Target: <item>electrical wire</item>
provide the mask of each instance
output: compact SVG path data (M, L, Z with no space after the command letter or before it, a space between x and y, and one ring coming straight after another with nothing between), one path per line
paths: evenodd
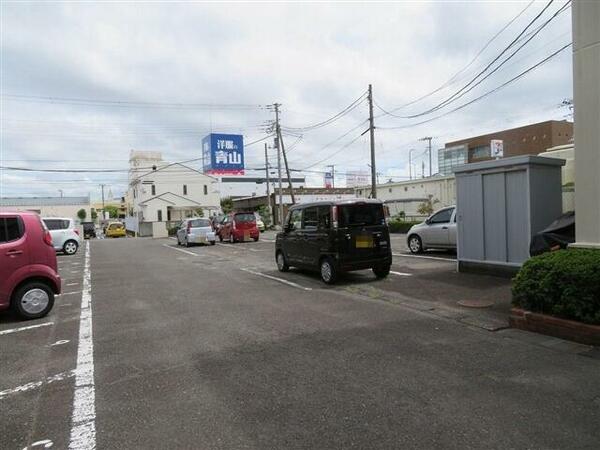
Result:
M446 99L434 106L424 111L418 113L402 116L384 110L378 104L378 108L384 111L386 115L398 118L407 119L415 118L430 114L454 102L476 87L492 75L511 59L543 29L561 13L567 9L570 4L570 0L558 10L545 22L521 45L510 55L506 58L489 73L476 83L475 82L509 50L510 50L523 35L552 4L555 0L550 0L546 6L527 25L511 43L482 70L476 75L465 85Z
M500 90L524 76L547 62L572 45L572 43L568 43L539 62L512 78L493 89L453 109L434 117L423 121L402 126L390 127L378 127L378 129L387 130L403 129L410 128L423 124L428 123L451 114L468 106Z
M336 121L350 112L357 107L367 94L367 90L360 95L360 96L344 109L328 119L318 123L302 127L281 126L281 129L287 131L294 131L305 132L324 127Z

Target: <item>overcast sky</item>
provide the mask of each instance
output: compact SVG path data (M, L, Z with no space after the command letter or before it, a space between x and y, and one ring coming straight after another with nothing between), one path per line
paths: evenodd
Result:
M372 82L376 104L389 111L439 88L471 62L485 44L523 10L522 14L492 42L471 65L442 90L395 113L404 116L423 112L454 94L505 48L548 3L530 2L289 3L112 3L2 2L1 165L34 168L126 169L130 149L162 151L164 159L175 161L201 157L201 138L209 132L242 133L248 143L266 136L264 125L274 117L264 105L280 102L283 127L304 127L330 118L361 96ZM571 48L513 84L459 111L421 125L410 126L450 110L502 84L571 41L570 8L553 20L503 67L471 91L439 112L410 120L386 116L376 107L377 168L382 179L408 177L408 152L413 147L419 175L425 146L418 138L432 135L434 149L452 140L550 119L564 119L568 111L558 106L563 99L572 97ZM340 184L346 171L369 169L368 133L358 137L366 128L368 105L364 99L353 111L325 127L285 137L291 168L315 171L306 173L313 184L322 183L321 173L327 164L335 164ZM67 195L100 195L99 183L107 183L116 196L126 188L126 173L68 174L29 173L1 170L0 195L57 195L60 188ZM264 143L246 147L246 167L264 167ZM555 1L530 30L534 30L565 3ZM149 102L144 105L100 102ZM85 99L91 102L68 101L64 99Z

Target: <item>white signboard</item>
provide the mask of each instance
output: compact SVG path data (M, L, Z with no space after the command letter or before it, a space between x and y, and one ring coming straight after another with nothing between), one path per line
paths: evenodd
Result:
M490 144L491 153L491 157L494 158L501 158L504 156L503 147L503 141L501 140L491 140L491 146Z

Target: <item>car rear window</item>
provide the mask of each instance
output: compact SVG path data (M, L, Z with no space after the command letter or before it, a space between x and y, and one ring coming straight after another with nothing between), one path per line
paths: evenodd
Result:
M69 220L57 219L43 219L44 223L45 223L49 230L57 230L68 229L69 227L70 222Z
M256 220L254 214L250 213L238 213L240 214L235 214L234 219L237 222L253 222Z
M121 224L112 224L108 227L111 229L119 229L123 228L123 225Z
M18 217L7 217L5 218L0 218L0 242L8 242L16 240L20 238L23 234L23 228Z
M365 226L385 225L385 218L383 205L379 204L355 204L353 205L344 205L339 207L339 227Z
M191 227L195 228L198 227L210 227L210 221L207 219L195 219L190 221L191 225Z

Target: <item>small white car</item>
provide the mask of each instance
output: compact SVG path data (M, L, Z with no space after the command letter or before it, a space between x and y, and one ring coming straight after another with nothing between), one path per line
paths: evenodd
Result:
M407 243L409 250L413 253L420 253L427 249L456 249L457 234L456 221L456 210L455 205L442 209L431 215L426 221L411 227L407 234Z
M52 238L53 247L57 251L61 251L68 255L72 255L76 253L81 243L81 239L78 228L77 228L74 220L69 218L46 217L42 219L49 231Z
M258 213L255 213L257 227L259 230L259 232L264 232L266 228L265 225L265 224L261 217Z
M176 233L178 245L185 245L187 248L193 244L206 244L215 245L216 239L210 220L203 218L189 218L183 220Z

